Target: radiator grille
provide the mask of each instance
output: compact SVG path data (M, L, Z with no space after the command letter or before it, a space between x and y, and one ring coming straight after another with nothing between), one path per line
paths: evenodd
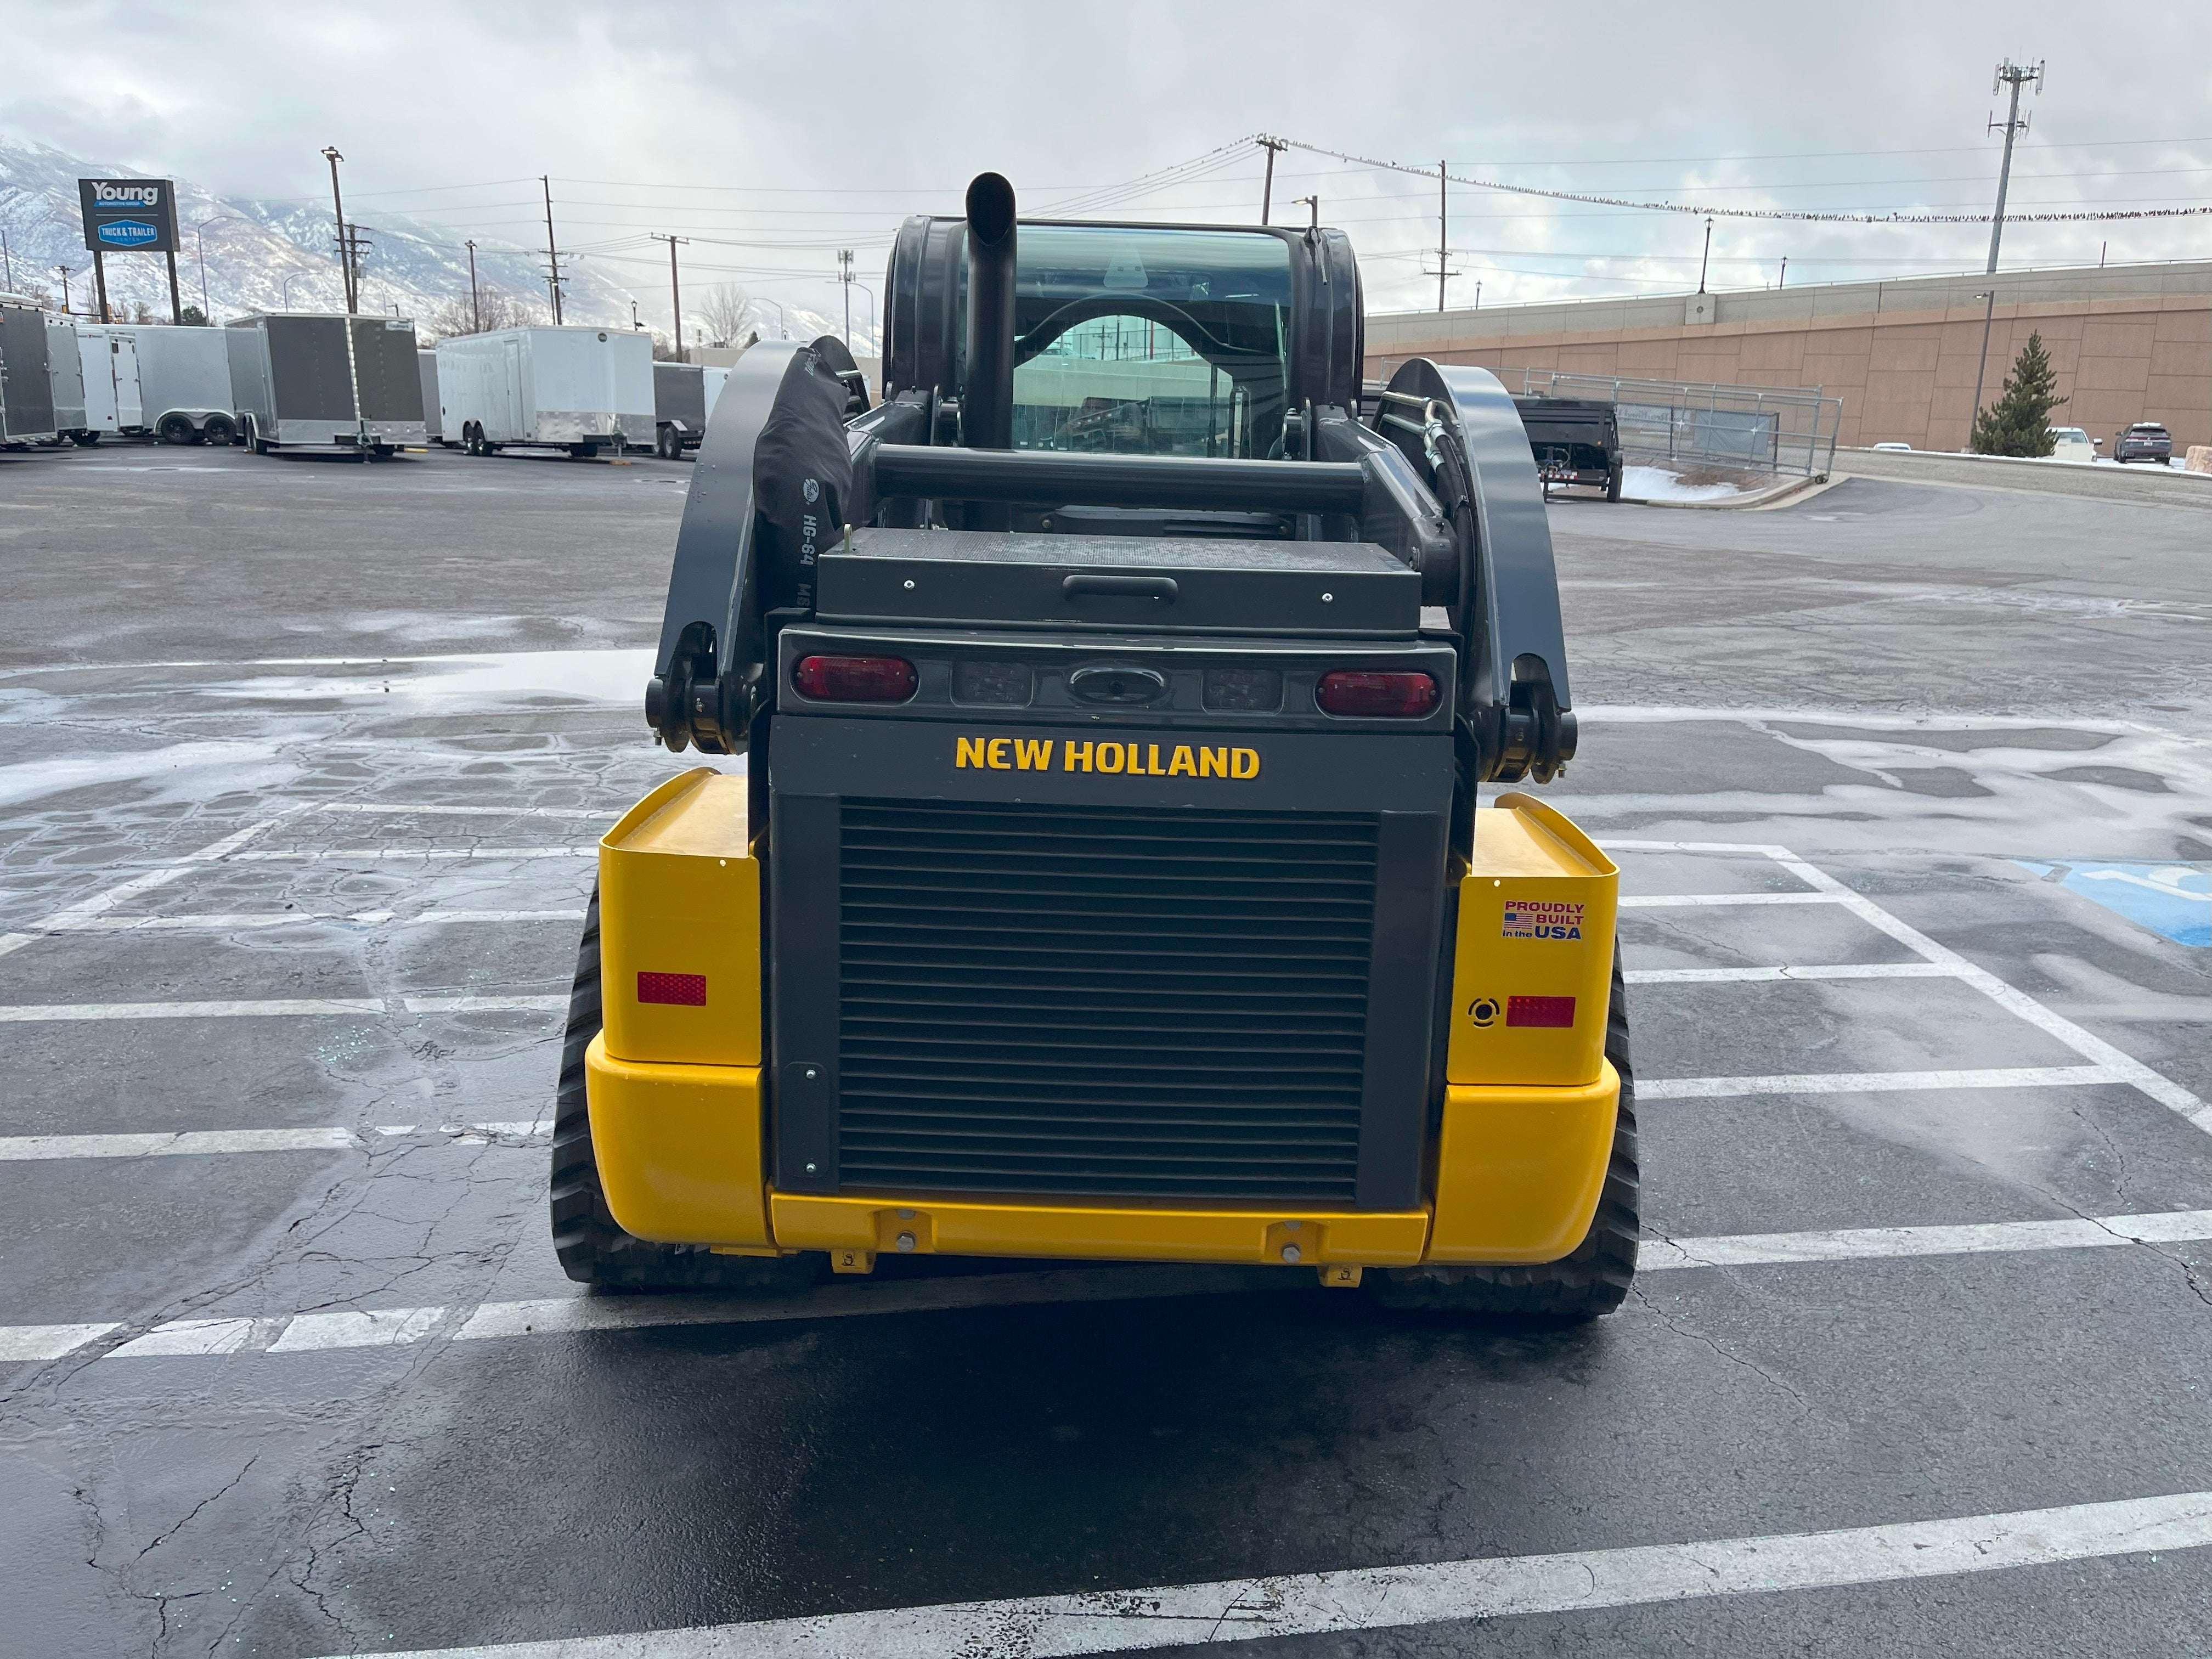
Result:
M842 803L839 1183L866 1188L1352 1203L1355 1193L1376 852L1374 817L848 800Z

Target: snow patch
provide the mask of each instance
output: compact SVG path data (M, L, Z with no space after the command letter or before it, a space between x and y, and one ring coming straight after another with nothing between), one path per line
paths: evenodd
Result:
M1685 483L1680 474L1661 466L1632 464L1624 466L1622 495L1644 501L1705 501L1728 499L1753 492L1733 482L1693 484Z

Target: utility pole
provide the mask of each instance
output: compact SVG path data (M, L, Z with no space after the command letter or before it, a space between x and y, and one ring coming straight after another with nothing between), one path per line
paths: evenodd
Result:
M337 246L342 265L342 277L346 310L349 314L358 309L358 298L346 223L343 216L338 171L339 164L344 158L334 146L325 146L321 152L329 163L333 192L334 220L336 225Z
M5 287L10 293L15 290L12 272L12 258L4 228L0 228L0 273L3 273Z
M1971 419L1966 447L1971 450L1972 443L1972 420L1978 419L1981 408L1993 313L1995 291L1994 287L1990 290L1975 295L1985 301L1985 320L1975 394L1973 416Z
M550 175L541 175L541 183L544 188L549 258L549 289L553 324L556 326L562 325L562 308L559 266L550 190Z
M1786 284L1787 255L1782 257L1780 270L1777 285L1778 290Z
M677 250L679 243L688 243L690 239L657 234L649 234L652 240L665 240L669 246L671 284L672 288L672 313L673 319L673 347L678 362L684 361L680 300L680 288Z
M471 239L466 241L470 276L472 326L473 332L479 333L483 331L480 299L476 264L476 244Z
M2043 89L2044 64L2039 60L2032 69L2008 59L1999 62L1993 82L1992 96L2002 88L2009 87L2009 111L2002 127L2004 143L1986 274L1994 275L1997 270L2010 168L2015 135L2028 130L2029 122L2020 116L2021 88L2031 81L2039 93ZM1992 113L1987 131L1996 131L1999 125Z
M838 251L841 274L839 278L842 289L844 302L844 337L848 355L850 350L850 293L853 282L854 253L853 250L846 249Z
M1276 154L1288 147L1286 141L1262 137L1256 140L1266 152L1266 173L1263 185L1262 226L1271 223L1272 182Z
M70 313L68 283L71 268L64 264L58 264L53 268L60 276L63 288L63 314L67 317Z
M1445 308L1445 285L1448 274L1448 178L1445 161L1439 159L1439 198L1440 217L1438 313L1443 313Z
M1709 216L1705 222L1704 252L1701 258L1700 278L1698 293L1703 295L1706 291L1706 283L1713 220Z

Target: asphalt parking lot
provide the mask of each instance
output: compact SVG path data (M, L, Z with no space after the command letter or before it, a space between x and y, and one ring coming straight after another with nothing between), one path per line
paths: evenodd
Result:
M545 1139L568 981L598 833L678 762L647 744L638 706L689 466L415 456L374 468L224 452L110 448L0 460L0 1552L9 1651L29 1655L457 1653L523 1642L565 1656L1059 1654L2190 1654L2212 1626L2212 1050L2205 1042L2212 815L2204 512L1863 478L1759 513L1553 505L1583 753L1551 793L1620 860L1649 1231L1636 1293L1619 1315L1568 1332L1395 1317L1290 1273L908 1262L776 1303L582 1296L559 1274L544 1226Z

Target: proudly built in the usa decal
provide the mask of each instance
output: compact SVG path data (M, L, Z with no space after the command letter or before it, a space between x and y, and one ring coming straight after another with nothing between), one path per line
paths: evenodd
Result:
M1563 941L1582 939L1585 906L1580 902L1544 899L1518 899L1508 896L1504 904L1502 932L1503 938Z

